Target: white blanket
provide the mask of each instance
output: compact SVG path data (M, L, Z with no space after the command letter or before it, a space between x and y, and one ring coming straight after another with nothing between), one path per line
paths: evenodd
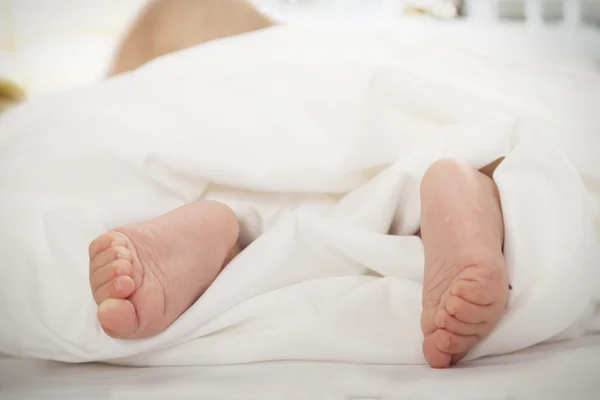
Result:
M459 157L477 167L506 156L495 175L501 194L506 226L505 252L513 288L507 311L498 328L470 354L469 358L510 352L559 337L576 337L591 327L593 309L600 297L598 244L593 225L596 203L583 186L599 180L600 117L591 100L600 98L600 79L532 63L461 51L422 34L411 38L378 32L356 34L310 31L282 27L191 49L156 61L135 73L78 90L43 97L7 113L0 121L0 353L76 362L100 360L131 365L219 364L289 359L381 363L423 363L419 322L423 264L422 243L414 235L419 223L418 185L424 169L439 157ZM113 226L146 219L204 196L229 202L240 216L248 241L263 233L222 274L196 304L163 333L147 340L119 341L107 337L99 327L88 286L87 247L89 241ZM391 228L398 236L385 235Z

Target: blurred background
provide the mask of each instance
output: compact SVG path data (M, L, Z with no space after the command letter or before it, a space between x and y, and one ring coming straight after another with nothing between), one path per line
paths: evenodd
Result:
M514 58L533 54L557 65L575 65L600 72L600 0L253 0L257 7L284 23L307 26L329 26L338 29L391 29L402 35L410 35L423 30L444 40L451 40L453 44L507 54ZM0 78L18 83L31 96L81 85L100 79L103 75L120 36L147 0L0 0Z

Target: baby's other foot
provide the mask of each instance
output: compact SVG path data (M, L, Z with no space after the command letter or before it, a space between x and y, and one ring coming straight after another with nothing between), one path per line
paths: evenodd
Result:
M508 277L502 250L504 232L503 221L498 190L492 179L464 163L449 158L434 163L424 176L421 187L421 234L425 251L425 271L421 327L425 337L423 347L424 356L432 367L445 368L463 358L478 341L490 333L500 319L508 299Z

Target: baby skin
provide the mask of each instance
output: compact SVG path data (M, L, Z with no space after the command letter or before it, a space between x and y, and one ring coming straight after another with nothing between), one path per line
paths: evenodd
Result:
M423 354L433 368L445 368L458 361L481 339L490 333L501 317L508 297L507 273L502 252L503 222L498 191L492 179L467 165L451 159L435 162L426 172L421 185L422 218L421 233L425 251L425 267L421 325L424 336ZM91 291L98 306L98 319L105 332L114 338L135 339L156 335L168 327L201 296L231 259L238 254L239 223L234 213L224 204L212 201L199 201L181 207L152 220L111 230L93 241L89 246Z
M498 189L493 180L485 174L457 160L445 159L433 164L425 174L421 184L421 236L424 248L425 258L421 326L424 335L423 352L428 363L435 368L445 368L463 358L478 341L488 335L500 320L507 303L509 289L508 276L503 254L504 226Z

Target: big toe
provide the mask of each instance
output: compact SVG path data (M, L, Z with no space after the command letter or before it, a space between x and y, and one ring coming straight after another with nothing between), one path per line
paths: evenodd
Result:
M440 351L437 347L435 337L431 334L426 336L423 343L423 354L426 360L431 367L439 369L448 368L450 365L452 356L450 354Z
M135 308L129 300L109 298L105 300L98 306L97 315L99 321L102 327L107 334L112 337L117 338L129 336L136 331L138 324L138 319Z
M472 348L478 343L478 337L474 335L466 336L457 335L444 329L438 329L434 332L426 337L423 344L423 353L428 363L434 368L445 368L449 367L451 363L456 362L464 357L468 352Z

